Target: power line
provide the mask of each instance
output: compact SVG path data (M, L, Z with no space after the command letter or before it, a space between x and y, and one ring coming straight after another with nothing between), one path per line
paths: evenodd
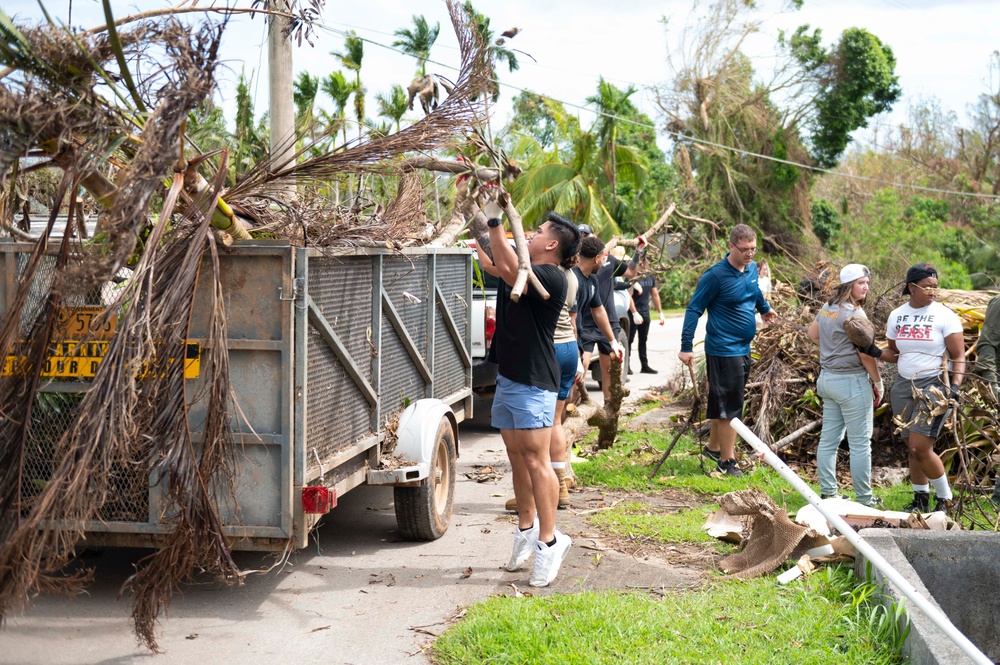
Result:
M651 123L646 123L608 113L582 105L557 99L540 93L506 83L500 82L503 87L523 93L529 93L567 107L585 111L600 116L645 128L667 135L680 142L694 143L724 150L740 155L792 166L827 175L916 191L989 200L1000 200L1000 196L973 192L965 192L910 184L842 172L780 158L702 139L661 128ZM408 57L413 57L401 50L364 37L357 36L363 41ZM428 63L454 71L460 71L457 67L429 59ZM321 28L329 32L346 36L346 32L321 24Z

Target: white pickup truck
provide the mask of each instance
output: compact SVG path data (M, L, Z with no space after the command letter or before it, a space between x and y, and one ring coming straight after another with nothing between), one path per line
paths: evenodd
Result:
M473 375L472 386L474 391L481 396L491 396L495 388L497 365L488 361L488 354L495 330L496 322L496 303L498 279L479 268L478 262L474 259L473 294L471 317ZM629 315L629 295L627 290L614 290L616 312L621 328L619 335L619 341L626 350L626 358L623 374L627 383L627 373L629 362L629 348L628 335L631 322ZM599 385L602 381L598 358L595 353L590 368L593 378ZM475 248L475 241L465 241L467 246Z

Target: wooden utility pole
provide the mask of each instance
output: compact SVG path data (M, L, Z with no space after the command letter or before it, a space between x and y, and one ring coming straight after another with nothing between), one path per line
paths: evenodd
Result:
M276 170L286 167L295 155L295 111L293 94L292 57L291 39L285 34L289 21L288 17L271 14L268 18L269 111L270 133L270 151L272 168ZM272 11L288 12L289 8L286 0L270 0L269 7ZM294 180L289 186L288 196L295 198Z

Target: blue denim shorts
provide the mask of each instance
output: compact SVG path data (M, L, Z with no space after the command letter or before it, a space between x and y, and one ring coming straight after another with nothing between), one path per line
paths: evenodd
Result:
M557 400L565 400L568 396L572 387L578 365L579 357L579 347L576 341L555 344L556 357L560 367L561 373L559 390L557 396Z
M514 382L498 373L491 414L493 427L500 429L510 429L527 430L551 427L553 424L557 393L532 386Z

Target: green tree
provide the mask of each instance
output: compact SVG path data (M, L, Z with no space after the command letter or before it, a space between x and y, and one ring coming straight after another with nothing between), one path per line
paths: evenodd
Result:
M269 151L269 136L267 120L263 118L255 124L255 112L248 81L242 72L238 80L236 95L236 105L235 134L236 146L232 154L230 173L233 181L267 158Z
M332 134L336 134L338 127L342 129L345 145L347 141L347 131L345 118L346 108L351 96L355 91L355 84L348 81L341 70L330 74L322 80L320 86L322 90L333 102L335 106L335 113L333 117L326 117L327 124Z
M813 156L821 166L830 167L835 165L849 143L851 131L867 126L868 118L889 110L902 93L895 72L896 60L892 49L873 34L861 28L851 28L844 31L838 43L826 52L820 45L821 30L817 29L810 35L806 24L798 29L789 41L791 53L807 72L816 77L815 113L811 123L811 143Z
M430 27L428 22L423 15L413 15L414 26L412 30L405 28L397 29L394 33L397 39L391 44L417 60L417 71L420 76L426 75L426 65L432 47L439 35L440 29L440 23L435 23L434 28Z
M835 208L825 199L820 199L812 202L811 209L813 231L823 246L831 250L836 250L836 243L835 236L842 230L842 224Z
M558 132L563 138L557 141L557 148L547 151L533 138L523 133L513 144L511 155L526 167L512 186L511 191L515 204L526 220L539 220L549 209L564 214L578 223L587 223L600 235L606 239L622 231L608 206L614 203L608 199L610 188L600 154L600 144L595 133L581 131L578 120L558 103L549 100L547 104ZM618 145L615 150L620 180L636 187L640 185L645 175L641 156L633 147ZM559 149L559 143L567 147Z
M395 124L396 132L400 132L400 122L402 118L408 110L408 95L402 86L394 83L388 95L380 93L376 94L379 110L379 116L387 118Z
M618 139L619 129L624 115L635 112L635 106L628 100L636 91L635 87L630 85L626 90L620 90L600 76L597 94L587 98L586 103L595 106L598 116L593 129L601 145L600 153L606 168L606 174L613 197L617 195L617 165L615 155Z
M355 80L353 92L355 117L357 121L359 137L361 136L365 117L365 102L366 88L362 85L360 74L364 53L364 41L353 31L349 31L345 37L345 47L343 52L331 52L331 54L338 59L343 67L355 73Z
M319 90L319 78L302 71L293 84L293 97L296 110L296 127L311 127L313 119L313 110L315 99Z

